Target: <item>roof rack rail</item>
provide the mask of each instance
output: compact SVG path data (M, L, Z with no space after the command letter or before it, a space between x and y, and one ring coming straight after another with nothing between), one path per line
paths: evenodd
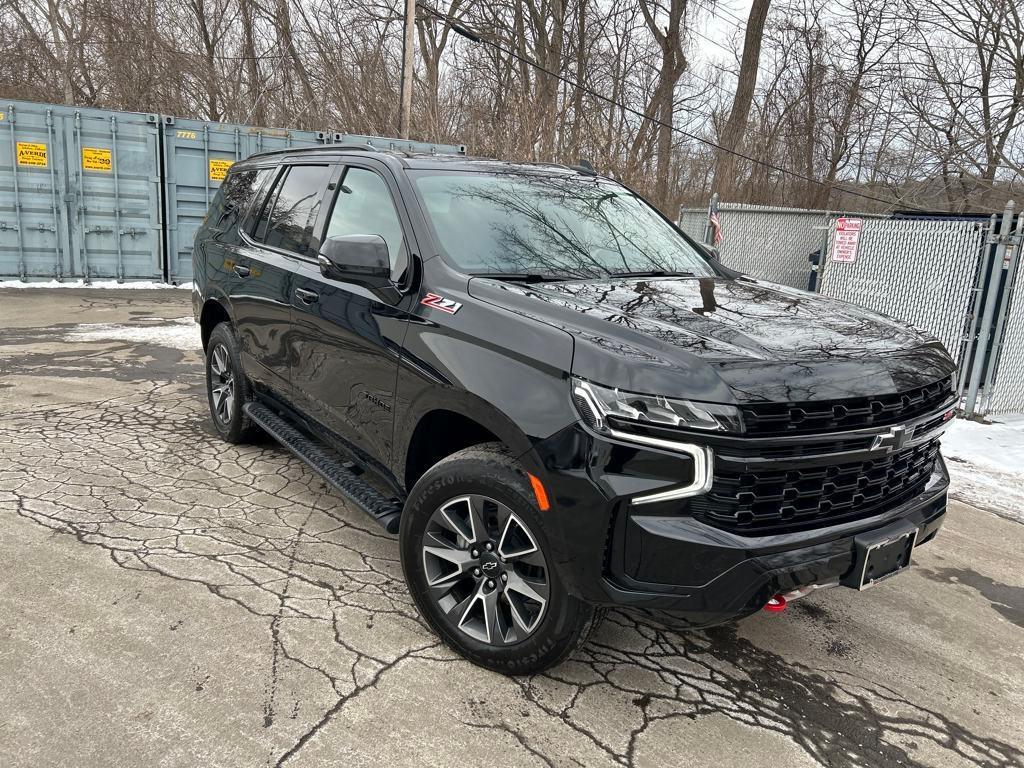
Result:
M368 136L338 133L328 133L324 135L325 143L307 147L289 147L256 153L250 157L263 157L294 152L325 151L333 151L402 152L416 154L445 155L466 155L466 145L437 144L393 138Z
M320 144L322 145L302 146L293 146L270 150L266 150L254 153L245 158L245 160L299 152L307 152L328 151L335 147L330 144Z
M364 149L372 151L394 151L421 154L466 155L466 146L426 142L387 137L334 133L333 138L333 143L326 146L349 149Z
M374 152L379 152L383 150L370 144L366 143L359 143L344 141L343 142L326 145L329 148L336 149L365 151Z

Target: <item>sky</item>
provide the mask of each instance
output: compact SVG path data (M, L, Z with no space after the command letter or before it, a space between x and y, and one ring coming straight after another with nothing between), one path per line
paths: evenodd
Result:
M694 65L714 63L724 64L733 61L730 51L730 39L738 33L742 36L741 31L744 27L753 0L718 0L718 3L701 2L702 6L709 9L702 11L695 28L694 50L698 58Z

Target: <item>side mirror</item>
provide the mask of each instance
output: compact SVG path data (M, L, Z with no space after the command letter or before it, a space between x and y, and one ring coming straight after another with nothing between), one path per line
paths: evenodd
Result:
M372 289L381 289L391 286L389 253L385 240L379 235L345 235L328 237L323 243L318 254L318 263L325 278L354 283Z

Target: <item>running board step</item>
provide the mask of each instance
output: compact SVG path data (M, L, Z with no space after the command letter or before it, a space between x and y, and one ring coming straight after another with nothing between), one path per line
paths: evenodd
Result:
M386 496L350 469L354 465L349 462L343 462L329 454L312 439L303 434L284 419L259 402L249 402L243 407L250 419L319 474L346 497L383 526L388 533L394 534L398 533L402 504L400 500Z

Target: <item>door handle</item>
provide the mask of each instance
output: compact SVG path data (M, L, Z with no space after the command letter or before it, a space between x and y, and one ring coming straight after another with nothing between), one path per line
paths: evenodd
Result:
M249 267L241 264L237 264L233 267L233 271L240 277L244 278L250 276L251 271Z
M309 305L317 302L319 298L318 294L312 291L299 288L295 290L296 297L305 304Z

